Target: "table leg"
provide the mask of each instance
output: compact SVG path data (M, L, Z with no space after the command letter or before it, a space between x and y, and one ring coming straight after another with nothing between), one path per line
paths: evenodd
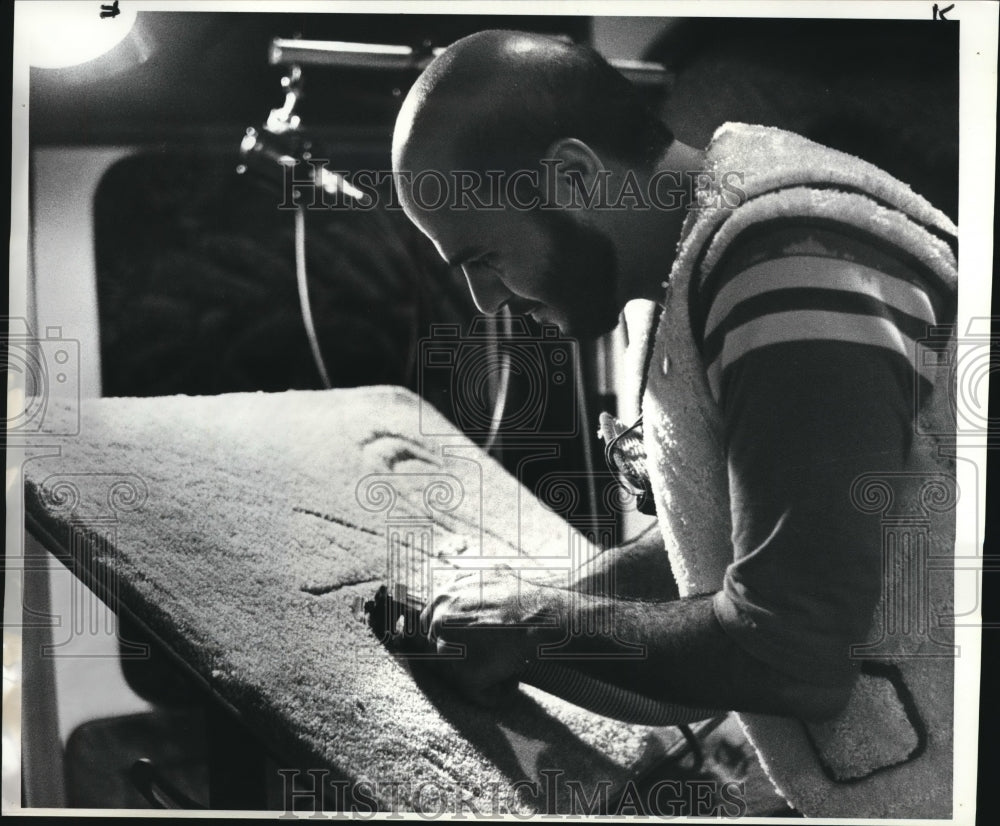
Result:
M59 736L57 720L56 684L52 655L43 653L52 643L52 625L59 619L51 615L50 586L50 568L47 555L37 543L26 537L24 565L20 573L23 578L23 614L21 631L22 693L21 747L22 807L65 807L63 746Z

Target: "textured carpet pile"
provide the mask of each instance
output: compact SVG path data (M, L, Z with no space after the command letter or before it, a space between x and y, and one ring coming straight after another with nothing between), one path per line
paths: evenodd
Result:
M577 781L588 798L604 783L613 793L658 758L676 737L675 731L629 726L591 714L529 687L501 710L485 710L467 703L425 665L393 659L354 612L357 598L369 598L386 578L426 584L428 564L446 569L452 556L546 557L550 576L561 578L585 542L491 459L409 391L387 386L348 390L85 400L79 410L50 406L51 421L80 415L80 434L60 440L58 455L38 456L24 465L28 519L77 559L82 577L111 583L119 601L173 649L292 766L329 769L334 777L369 781L384 808L436 810L461 798L476 811L569 812L577 807L565 781ZM562 772L541 794L523 781L546 783L546 771Z

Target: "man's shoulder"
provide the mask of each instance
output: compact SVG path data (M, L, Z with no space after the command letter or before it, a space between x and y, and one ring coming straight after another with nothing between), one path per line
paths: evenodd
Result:
M903 386L909 386L908 373L924 374L922 363L915 358L915 343L926 339L931 329L950 322L954 318L955 296L952 285L916 260L906 248L836 221L817 221L807 217L773 220L751 228L735 239L704 278L693 282L688 298L692 337L700 352L714 396L721 399L730 368L741 362L744 355L780 344L782 356L770 362L775 369L786 370L794 361L837 342L841 351L855 359L858 347L874 347L895 362Z
M823 145L796 133L774 127L739 123L725 123L716 130L706 150L704 171L706 180L725 181L728 193L716 209L707 209L697 220L717 224L726 223L733 212L743 215L761 210L781 214L794 214L812 205L821 213L823 200L833 201L833 212L869 211L873 207L901 213L918 226L947 241L957 235L957 228L947 216L908 185L863 158ZM786 201L796 202L793 193L807 196L787 213L783 207ZM762 200L764 204L757 203L754 210L745 209L746 204Z
M877 235L841 221L816 219L805 216L791 216L765 221L749 227L730 242L709 272L703 272L701 281L711 293L711 282L773 260L792 257L801 258L831 259L853 264L909 281L919 280L919 275L910 255L901 247L885 241Z
M928 286L933 293L945 296L955 293L957 272L957 229L946 217L902 183L864 161L827 148L780 129L728 123L718 131L706 154L706 169L715 177L738 169L742 180L739 203L694 212L685 229L685 240L691 240L688 261L694 266L690 276L692 308L710 301L731 275L770 261L797 256L855 264L903 280Z

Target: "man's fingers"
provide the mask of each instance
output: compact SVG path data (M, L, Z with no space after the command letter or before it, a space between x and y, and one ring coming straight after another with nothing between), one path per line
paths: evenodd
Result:
M475 625L482 619L478 611L474 610L476 604L466 607L466 602L451 594L441 594L425 607L421 614L422 627L427 628L427 638L432 643L438 641L445 629L455 629Z
M432 643L437 642L442 621L452 600L451 594L441 593L425 606L420 616L420 628L427 628L427 640Z

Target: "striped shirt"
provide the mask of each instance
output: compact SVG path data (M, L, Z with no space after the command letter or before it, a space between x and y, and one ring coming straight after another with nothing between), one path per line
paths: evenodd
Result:
M954 297L934 274L880 240L834 222L784 219L757 226L736 241L690 295L692 323L712 392L723 412L733 520L734 561L715 600L716 615L726 631L750 653L792 676L829 683L851 679L850 645L864 643L881 590L882 542L879 524L853 507L848 491L861 473L901 471L911 442L917 405L931 391L925 352L940 347L940 326L953 321Z
M891 354L905 384L913 373L929 382L931 361L923 352L940 344L933 329L953 320L954 309L945 286L935 274L913 261L905 261L898 250L879 249L884 243L840 225L784 220L755 231L754 237L736 244L702 284L697 296L696 328L711 387L717 401L721 399L728 370L750 351L776 344L811 341L835 341L877 347Z

